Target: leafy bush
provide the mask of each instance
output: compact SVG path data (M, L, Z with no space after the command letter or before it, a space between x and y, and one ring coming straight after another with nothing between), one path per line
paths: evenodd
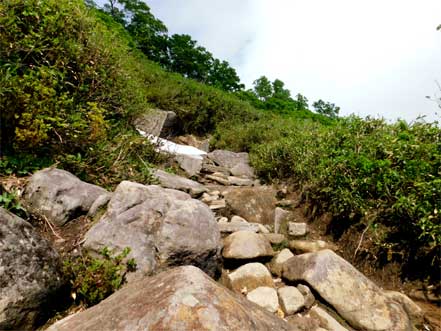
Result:
M0 189L0 207L10 211L15 214L21 217L26 217L27 213L20 203L16 194L14 193L9 193Z
M80 256L67 259L64 263L64 272L68 278L72 286L72 295L75 300L77 298L82 302L88 306L95 305L119 289L124 282L127 272L135 271L136 265L134 259L124 260L130 252L130 248L126 247L121 254L113 256L111 251L106 247L100 252L101 258L94 258L89 255Z
M259 175L269 181L276 179L287 179L298 184L305 196L323 211L331 211L340 228L348 228L352 224L359 221L383 224L387 230L382 242L377 243L388 250L405 251L405 259L413 259L413 254L434 254L441 246L441 130L436 123L432 124L419 122L408 124L402 121L394 124L387 124L384 120L350 117L334 121L333 125L325 126L309 121L284 121L279 118L266 118L266 122L257 122L223 127L216 132L215 141L216 146L232 146L236 150L250 150L251 160Z

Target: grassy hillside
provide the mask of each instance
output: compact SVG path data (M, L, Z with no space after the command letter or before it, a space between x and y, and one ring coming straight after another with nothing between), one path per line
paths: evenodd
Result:
M425 262L427 273L439 278L441 235L441 129L433 124L399 122L391 125L381 120L350 118L332 119L307 111L258 110L237 96L165 71L134 48L134 42L122 26L100 11L87 8L81 0L3 0L0 4L0 111L1 142L0 175L25 174L55 162L86 180L111 188L124 178L149 183L151 165L163 161L151 145L135 132L130 123L134 116L153 107L176 111L180 124L179 133L212 134L215 147L250 152L252 161L260 176L268 181L285 180L295 183L317 212L332 212L334 228L340 233L354 224L361 224L369 229L378 251L388 261L399 260L410 265L418 258Z

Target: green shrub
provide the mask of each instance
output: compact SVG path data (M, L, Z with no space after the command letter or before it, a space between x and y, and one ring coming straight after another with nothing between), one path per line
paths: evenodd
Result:
M268 181L279 179L285 179L297 184L307 198L316 206L316 210L331 211L340 229L347 229L355 222L382 223L386 231L381 242L376 243L388 250L404 251L405 260L413 259L413 254L433 255L441 246L441 129L435 124L417 122L410 125L404 122L389 124L382 120L352 117L340 119L326 126L310 121L289 120L279 117L266 117L263 121L219 127L213 140L217 147L230 147L238 151L242 150L249 151L252 164L260 176ZM438 262L439 258L432 261L432 267Z
M2 192L1 187L0 188L0 207L10 211L15 214L21 217L26 217L27 213L20 203L17 196L14 192L10 193L9 193L5 191Z
M125 259L130 252L130 248L126 247L120 255L112 255L112 252L106 247L100 252L101 258L94 258L89 255L80 256L67 259L64 263L64 272L71 284L72 288L72 295L74 299L78 298L78 300L89 306L95 305L107 297L120 288L125 281L126 274L136 270L136 264L134 259Z

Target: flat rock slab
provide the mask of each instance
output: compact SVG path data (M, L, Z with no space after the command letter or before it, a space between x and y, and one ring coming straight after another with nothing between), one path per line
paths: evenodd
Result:
M276 191L270 186L256 186L252 187L231 187L223 190L222 192L226 200L228 206L233 214L243 217L250 222L268 225L273 225L274 219L274 214L276 198Z
M176 114L171 111L167 111L156 109L149 109L146 113L139 116L134 120L134 124L137 129L154 136L164 136L171 132L176 121Z
M66 171L54 168L47 168L37 172L31 176L27 185L22 200L27 210L31 213L42 217L46 217L52 222L59 226L63 225L69 221L79 216L87 214L96 199L102 195L110 195L107 191L97 186L82 181L77 177Z
M35 329L35 324L42 321L51 310L50 303L56 301L56 297L63 285L59 256L46 240L40 237L29 223L0 207L0 330L28 330Z
M293 331L298 329L238 295L233 293L211 279L200 270L191 266L185 266L170 270L128 285L94 307L66 318L49 327L48 331L80 331L89 330L140 331L208 331L216 330L223 331L266 331L270 330Z
M252 259L260 257L264 257L273 256L274 252L268 240L262 234L258 234L254 232L248 231L239 231L233 233L225 238L224 242L223 257L227 259L236 259L240 260L247 259Z
M117 187L110 201L106 212L103 217L86 233L84 247L89 251L98 252L107 247L118 252L127 247L132 248L128 258L134 258L138 269L134 274L140 276L148 274L160 266L191 264L199 266L207 272L213 274L219 269L221 244L219 228L213 214L207 206L198 200L193 199L186 193L169 189L165 189L155 185L146 186L128 181L122 181Z
M302 281L308 283L325 300L334 307L337 312L350 324L357 329L372 331L396 331L411 330L409 319L401 305L393 301L383 294L382 290L357 270L348 262L330 250L323 250L318 252L304 254L292 257L285 264L283 268L283 278L292 281Z
M201 184L195 181L173 174L171 174L161 170L157 170L152 173L159 182L161 187L168 188L183 191L189 194L193 197L197 197L201 195L208 190Z

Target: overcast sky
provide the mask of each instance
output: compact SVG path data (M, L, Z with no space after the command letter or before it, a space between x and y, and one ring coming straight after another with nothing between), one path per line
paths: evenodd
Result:
M434 80L441 80L441 31L436 31L436 27L441 23L441 0L332 0L146 0L153 14L164 22L171 33L189 34L218 58L227 60L237 71L243 82L250 88L255 78L265 75L272 80L278 78L284 81L293 94L302 93L312 102L320 98L335 103L341 107L342 115L351 114L381 116L391 119L401 118L411 121L420 115L427 115L426 120L441 120L441 111L434 102L426 99L426 95L441 96Z

